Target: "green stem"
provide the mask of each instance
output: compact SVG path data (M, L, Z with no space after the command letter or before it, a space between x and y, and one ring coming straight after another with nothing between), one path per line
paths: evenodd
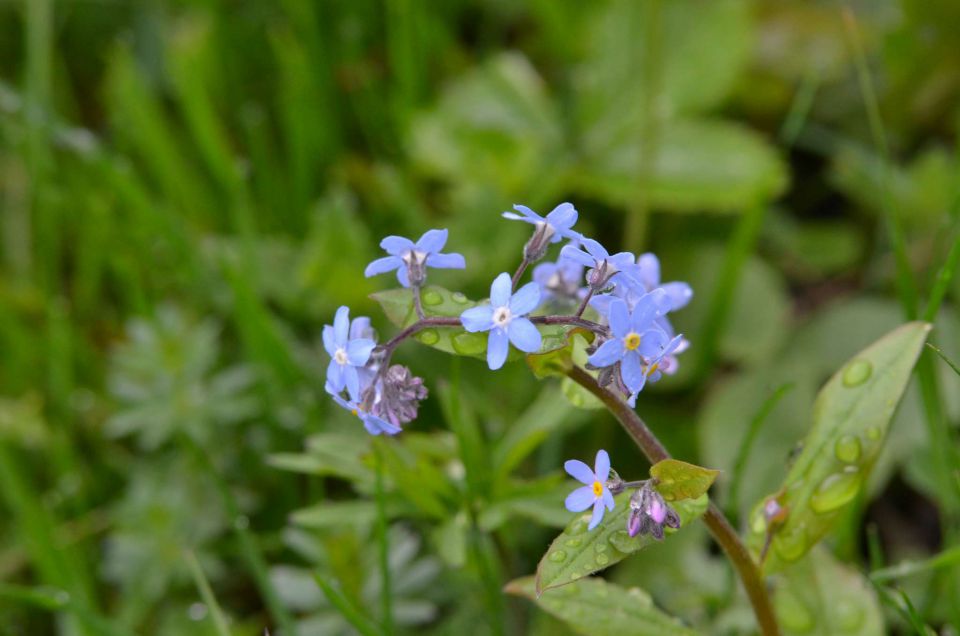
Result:
M712 536L724 551L737 573L747 593L762 634L766 636L774 636L780 633L767 591L756 565L734 529L718 507L712 501L703 518ZM592 376L579 367L574 366L566 373L569 377L598 398L617 419L652 464L670 458L669 453L638 415L618 396L598 384Z
M376 440L373 445L375 457L375 486L377 517L377 532L378 554L381 579L381 607L383 631L387 634L393 634L393 617L391 591L391 578L389 560L389 542L387 516L385 508L386 500L384 481L384 471L383 460Z
M220 606L204 573L202 567L193 551L185 549L184 556L195 582L202 599L209 609L216 631L219 636L230 636L231 634L225 617Z

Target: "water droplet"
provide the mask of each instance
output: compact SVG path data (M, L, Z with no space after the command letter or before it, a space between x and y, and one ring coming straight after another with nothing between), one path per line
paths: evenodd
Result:
M556 550L549 554L548 558L551 562L558 563L562 562L566 559L567 555L564 550Z
M459 304L466 304L468 301L467 297L463 293L459 292L454 292L451 297L453 301Z
M596 556L596 563L601 566L604 566L608 564L610 560L608 554L601 553Z
M836 607L835 613L838 625L842 631L851 632L855 632L860 628L863 618L863 613L861 609L857 604L845 600L839 602Z
M856 496L862 481L862 475L855 470L832 474L822 481L811 498L810 505L815 512L824 513L833 511L848 503Z
M589 562L587 562L582 565L583 570L588 573L594 570L595 566Z
M850 435L844 435L835 443L835 453L838 459L847 463L854 463L860 458L861 450L860 440L856 436Z
M866 429L866 433L867 437L871 440L876 441L880 440L882 434L881 429L877 426L871 426Z
M780 589L775 598L776 613L783 627L792 632L804 633L812 630L815 625L814 617L800 601L790 592L786 589Z
M422 294L421 299L423 304L426 305L433 306L441 304L443 301L441 294L433 290L425 290Z
M637 543L636 539L630 537L626 530L620 530L613 533L610 537L609 542L613 547L621 552L629 554L629 553L637 549Z
M436 344L439 340L439 334L437 330L430 328L422 331L417 335L417 339L424 344L429 345Z
M604 552L608 549L608 545L605 543L599 542L597 543L596 543L594 547L595 551L599 553Z
M570 579L571 581L575 581L583 577L582 576L582 575L575 571L571 572Z
M575 538L568 539L565 543L566 546L572 548L578 547L582 544L582 540L578 537L573 537Z
M868 380L872 372L872 364L866 360L855 360L848 365L843 374L842 379L843 384L848 387L855 387L860 385Z
M807 548L807 540L805 527L801 525L797 527L777 534L774 540L774 544L776 551L780 557L789 562L795 561L802 557L806 552Z
M571 535L578 535L583 533L587 529L588 523L584 521L582 517L570 525L570 527L566 530L566 534Z
M462 332L454 336L452 340L452 345L455 351L461 355L478 355L486 350L488 334Z

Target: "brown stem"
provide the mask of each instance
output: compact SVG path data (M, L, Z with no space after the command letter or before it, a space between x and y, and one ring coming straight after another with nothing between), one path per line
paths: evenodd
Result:
M764 636L776 636L780 633L767 591L756 565L734 529L716 505L711 502L703 518L712 536L724 551L734 567L749 597L758 623ZM619 397L598 384L592 376L579 367L573 366L567 375L599 399L617 419L649 460L654 463L670 457L668 452L637 414Z
M595 290L592 285L584 298L579 306L575 315L578 317L582 316L587 307L589 302L593 295Z
M521 277L530 264L530 262L525 256L518 268L513 275L511 281L512 286L511 290L515 290L518 283Z

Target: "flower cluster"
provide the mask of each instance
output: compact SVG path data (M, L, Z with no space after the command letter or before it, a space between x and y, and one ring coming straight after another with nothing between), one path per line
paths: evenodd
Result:
M573 230L579 215L572 203L562 203L544 217L521 204L502 216L534 225L533 233L523 248L523 259L515 274L499 273L490 286L489 302L465 310L458 318L425 315L420 296L429 268L464 269L466 260L458 253L442 253L448 237L447 229L430 229L416 241L389 235L380 244L387 254L367 265L365 276L394 272L401 286L410 289L418 320L395 339L378 346L368 319L361 316L350 323L348 307L338 309L333 325L323 327L323 344L331 359L328 367L326 389L338 404L357 415L371 434L394 434L416 416L420 401L426 397L426 387L406 367L390 364L391 355L399 341L428 326L461 328L469 332L487 332L486 360L490 369L497 370L506 362L511 345L523 353L539 352L543 340L536 324L575 325L591 329L596 336L589 350L588 368L597 371L599 384L620 393L632 406L645 385L677 370L677 358L690 344L673 330L667 314L686 306L693 294L688 284L680 282L660 283L660 263L653 254L610 253L602 244ZM539 263L552 245L565 241L555 262ZM531 282L516 287L528 267L534 265Z
M565 502L566 508L572 512L583 512L592 506L593 510L587 530L593 530L601 521L606 511L612 511L615 506L614 496L631 488L635 489L629 501L630 511L626 525L629 536L650 534L659 541L664 535L664 527L680 528L680 519L676 512L653 487L652 480L629 482L623 481L611 467L608 453L602 449L597 452L593 469L578 460L567 460L564 465L566 472L584 485L570 493Z

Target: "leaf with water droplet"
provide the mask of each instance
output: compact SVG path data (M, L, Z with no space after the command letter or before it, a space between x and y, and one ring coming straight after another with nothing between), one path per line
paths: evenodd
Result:
M773 527L764 565L767 573L780 570L788 563L800 559L832 529L843 509L860 492L879 454L894 412L905 390L915 363L931 327L928 323L912 322L895 329L853 357L824 386L816 398L813 425L803 443L803 450L794 462L781 487L773 496L788 511L785 521ZM767 541L766 524L752 524L748 542L754 553L759 555Z
M788 567L774 581L773 604L784 636L811 634L830 634L836 636L879 636L885 633L882 613L874 590L860 573L840 563L825 549L818 547L802 560Z
M675 459L668 459L655 463L650 470L650 474L656 481L655 489L669 502L687 499L695 499L706 493L717 477L720 471L702 467Z
M536 578L539 591L564 585L614 564L631 554L655 542L651 535L629 537L626 532L626 524L629 513L629 491L615 497L615 509L607 512L599 525L592 530L586 530L592 510L577 515L564 531L553 542L538 565ZM680 517L682 527L702 515L707 508L708 498L704 495L699 498L675 502L673 506ZM563 552L563 559L556 556L559 552ZM675 531L666 528L668 535ZM598 545L604 545L603 549L598 549Z
M528 598L544 610L570 625L577 632L594 635L613 634L620 636L693 636L696 632L654 606L650 595L638 588L625 588L600 578L583 578L564 588L538 592L534 577L524 577L510 582L504 589L507 593Z
M485 359L488 336L486 332L468 333L460 326L427 328L415 337L422 343L447 353ZM482 303L470 300L461 292L452 292L440 286L430 285L421 289L421 299L424 312L427 317L459 317L464 311ZM391 323L400 328L408 327L417 321L411 289L401 288L377 292L371 295L372 299L378 302ZM567 333L570 328L560 325L538 325L542 338L541 354L545 354L568 346ZM517 360L526 355L511 347L508 360Z

